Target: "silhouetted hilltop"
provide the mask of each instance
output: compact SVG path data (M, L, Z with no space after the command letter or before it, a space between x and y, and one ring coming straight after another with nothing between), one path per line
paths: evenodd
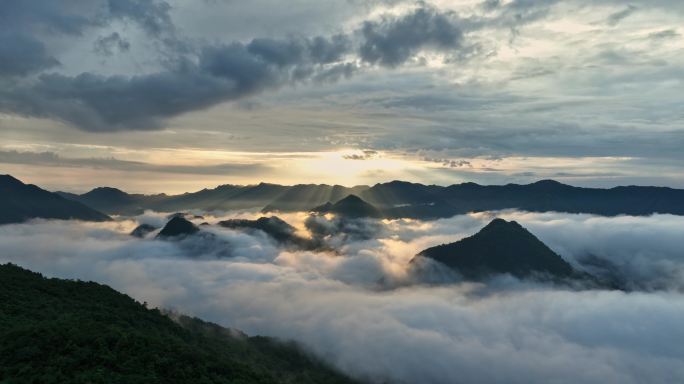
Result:
M174 216L162 229L157 236L159 238L172 238L182 236L186 236L191 235L196 233L200 230L196 225L191 222L180 216Z
M297 235L296 228L274 215L270 217L262 217L255 220L241 219L232 219L219 222L219 225L226 228L249 231L262 231L271 237L279 243L284 245L306 250L320 250L324 248L323 243L318 240L305 238Z
M158 229L157 227L147 224L143 223L136 227L130 234L130 235L134 237L143 238L148 234Z
M232 219L219 222L219 225L226 228L235 229L260 230L264 232L280 242L287 242L292 240L295 236L296 229L286 222L275 216L270 217L262 217L256 220L240 219Z
M152 195L134 194L129 194L116 188L108 187L97 187L86 193L80 195L76 194L58 191L61 196L71 200L77 201L88 206L109 214L122 215L135 215L142 214L144 210L149 208L169 197L163 194Z
M443 187L432 185L426 185L396 180L388 183L379 183L364 191L360 195L365 200L378 205L403 205L407 204L416 205L423 205L433 203L442 199L441 193Z
M80 203L64 198L58 194L46 191L34 185L28 185L9 175L0 175L0 224L17 223L34 218L57 219L75 219L89 221L102 221L111 220L108 216Z
M310 184L299 184L288 188L287 190L263 208L262 212L270 212L281 211L285 212L292 211L305 211L313 207L321 205L327 202L336 202L351 194L357 194L368 188L368 186L356 186L350 188L338 185Z
M509 273L520 278L529 277L535 275L544 275L555 278L567 278L572 276L574 272L570 264L565 261L531 233L515 221L506 221L502 219L495 219L476 234L453 243L441 245L427 249L419 253L417 257L425 257L438 261L455 270L468 279L478 279L493 274Z
M327 203L312 209L313 212L322 213L331 213L346 217L355 218L369 217L370 218L379 218L383 216L377 208L355 195L350 195L335 203Z

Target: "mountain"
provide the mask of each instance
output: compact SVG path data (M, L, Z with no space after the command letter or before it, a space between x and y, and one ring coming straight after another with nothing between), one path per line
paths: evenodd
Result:
M139 225L130 233L131 236L139 238L145 238L145 236L154 231L158 229L158 228L149 224L144 223Z
M386 217L393 218L405 217L427 219L448 217L469 212L508 209L516 209L537 212L553 211L573 213L587 213L611 216L623 214L632 215L646 215L656 213L666 213L684 215L684 190L661 187L652 187L630 186L607 189L574 187L552 180L543 180L525 185L513 184L485 186L472 183L463 183L445 187L397 182L378 184L363 192L360 196L381 210Z
M453 243L441 245L427 249L419 253L417 257L426 257L437 261L455 270L468 279L480 279L489 275L507 273L522 278L540 275L561 279L571 277L575 273L572 266L555 253L525 228L515 221L507 221L496 218L476 234Z
M184 316L168 316L106 286L91 282L50 279L11 264L0 265L0 383L205 383L209 384L238 383L326 383L341 384L354 382L321 362L295 344L264 337L249 337L241 332Z
M308 239L298 236L294 227L276 216L269 217L261 217L255 220L241 219L231 219L222 221L217 224L225 228L250 231L262 231L281 244L295 246L299 248L311 250L320 248L320 244Z
M380 211L385 218L437 219L477 211L516 209L537 212L551 211L605 215L646 215L657 213L684 215L684 190L660 187L625 186L608 189L575 187L550 180L542 180L531 184L483 185L472 183L455 184L447 187L395 181L376 184L371 187L359 186L349 188L337 185L305 184L286 186L265 183L245 186L223 185L216 188L178 195L130 195L105 188L98 188L84 195L62 193L63 196L112 214L131 214L146 209L170 212L195 209L208 211L217 210L260 209L264 212L306 211L312 207L323 208L328 201L333 205L349 195L357 196Z
M454 185L444 189L445 200L458 211L481 211L513 208L535 212L554 211L574 213L589 213L609 216L622 214L635 215L645 215L656 213L684 214L684 190L679 190L661 187L648 187L632 186L607 189L574 187L551 180L544 180L526 185L510 184L502 186L482 186L472 183Z
M328 202L336 202L351 194L358 194L369 188L368 186L357 186L349 188L340 185L308 184L301 184L290 187L275 199L263 208L262 213L281 211L283 212L300 211L305 211L314 206L318 206Z
M155 195L129 194L122 191L116 188L106 187L98 187L84 194L79 195L65 192L55 192L66 198L79 202L98 210L109 214L124 215L135 215L142 214L145 208L153 205L157 202L164 200L167 196L163 194Z
M0 175L0 224L17 223L34 218L57 219L75 219L87 221L106 221L110 219L107 215L74 201L65 198L55 193L49 192L34 185L27 185L9 175Z
M443 187L432 185L427 186L422 184L395 180L391 182L377 184L361 193L360 196L366 200L374 204L391 206L404 205L423 205L433 203L443 198L441 194Z
M255 220L241 219L230 219L219 222L219 225L226 228L235 229L261 230L280 242L287 242L295 236L296 229L286 222L276 216L270 217L261 217Z
M244 186L222 185L212 189L205 189L195 192L173 195L158 194L154 195L128 194L115 188L103 187L96 188L91 191L81 195L59 192L62 196L72 200L77 201L111 214L137 215L148 209L165 212L170 212L196 209L205 211L250 209L261 208L269 204L290 188L274 184L262 183L257 185Z
M152 205L152 209L163 211L173 211L195 209L210 211L217 210L232 210L261 208L270 203L279 196L286 191L289 187L273 184L265 183L261 183L257 185L242 186L226 185L220 186L214 189L207 189L197 192L174 196L171 196L164 200Z
M377 208L355 195L349 195L333 204L329 202L323 205L313 208L312 211L319 213L331 213L345 217L352 218L360 218L365 217L374 218L378 218L382 217L382 213Z
M182 236L186 236L191 235L196 233L200 230L196 225L191 222L180 216L174 216L162 229L157 236L159 238L172 238Z

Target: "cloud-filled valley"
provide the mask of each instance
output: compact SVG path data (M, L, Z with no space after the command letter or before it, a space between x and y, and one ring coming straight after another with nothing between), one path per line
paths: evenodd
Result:
M39 220L0 227L0 262L12 262L50 276L93 280L107 284L153 306L174 309L247 332L296 340L345 372L374 382L421 383L495 382L671 383L684 376L684 348L676 340L684 339L684 258L681 235L683 217L668 215L603 217L591 215L505 211L470 214L432 221L358 219L343 226L332 217L317 216L318 227L333 227L323 240L331 250L308 251L282 246L263 232L234 230L215 226L200 226L201 232L212 234L173 241L134 238L128 234L141 222L160 227L167 221L165 214L148 212L140 216L102 223ZM423 249L473 235L495 216L517 221L577 268L606 267L623 277L629 289L624 291L574 288L499 276L485 283L465 282L437 266L430 276L418 275L408 266L411 258ZM303 237L310 236L311 218L303 212L279 215ZM237 218L254 219L260 215L249 211L218 216L196 212L195 224Z

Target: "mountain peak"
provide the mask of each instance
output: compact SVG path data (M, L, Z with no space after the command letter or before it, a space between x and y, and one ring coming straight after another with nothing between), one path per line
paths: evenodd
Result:
M366 203L363 199L358 196L354 194L350 194L337 202L339 203L350 204L357 204Z
M264 187L281 187L281 185L273 183L265 182L260 182L260 183L255 186L255 187L259 187L263 188Z
M567 185L552 179L543 179L530 184L528 184L532 186L547 187L566 187Z
M358 218L363 217L367 217L378 218L382 217L381 213L376 207L353 194L351 194L335 203L336 204L328 203L314 208L313 211L323 213L333 213L342 216Z
M509 232L523 232L530 234L525 228L515 221L507 221L501 218L495 218L479 231L481 232L479 233L508 231Z
M0 186L12 187L13 186L19 186L26 185L21 181L8 174L4 174L6 175L0 175Z
M544 274L558 278L572 276L573 270L571 266L519 223L496 218L474 235L453 243L432 247L421 252L419 256L426 257L436 260L461 273L465 278L478 279L491 274L509 273L518 277L527 277L537 274Z
M130 234L131 236L139 238L143 238L148 234L154 231L158 228L149 224L144 223L142 224L141 224L133 230Z
M9 175L0 175L0 219L0 224L23 222L32 218L61 219L77 219L91 221L103 221L110 220L109 217L78 202L67 199L58 194L44 190L37 186L30 184L26 184Z
M117 188L111 187L97 187L84 194L83 196L91 196L95 195L106 196L125 196L129 195L125 192Z
M219 222L219 225L226 228L235 229L260 230L269 235L279 242L296 242L300 240L296 235L296 229L285 221L276 216L272 216L268 217L261 217L255 220L243 219L230 219Z
M392 180L392 181L384 183L379 183L375 185L397 186L406 186L415 185L415 183L407 182L409 181L396 180Z
M157 236L159 238L166 238L191 235L199 231L199 229L196 225L191 222L180 216L174 216L164 227Z

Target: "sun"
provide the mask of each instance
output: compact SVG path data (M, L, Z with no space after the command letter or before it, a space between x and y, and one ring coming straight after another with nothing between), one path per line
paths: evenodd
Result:
M319 152L308 158L303 158L296 161L296 172L310 177L318 182L322 183L331 181L336 184L341 184L349 186L367 183L372 179L376 179L378 175L384 175L388 178L399 177L409 170L419 167L417 163L409 159L399 157L389 153L372 150L364 150L343 148L333 151Z

